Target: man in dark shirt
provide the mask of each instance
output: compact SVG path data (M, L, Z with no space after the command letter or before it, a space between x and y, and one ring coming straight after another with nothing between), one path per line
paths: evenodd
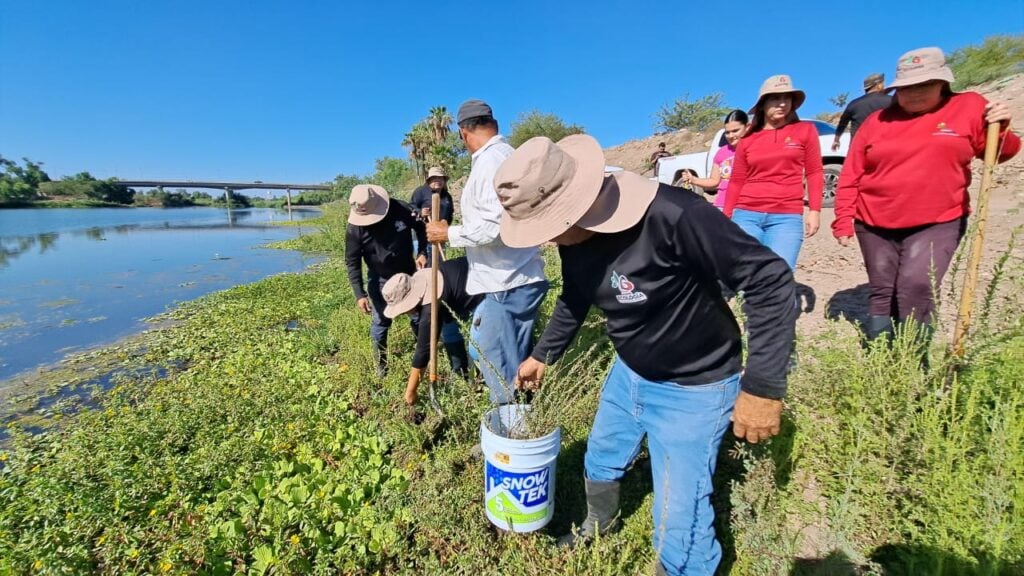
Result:
M653 153L652 154L649 161L653 168L655 177L658 176L659 167L658 160L662 158L671 156L671 154L666 151L666 145L663 141L658 144L658 150Z
M888 107L893 98L884 91L884 74L872 74L866 78L863 83L865 94L855 99L849 103L840 118L831 148L833 152L838 151L840 147L840 139L849 124L851 141L860 125L875 111Z
M588 135L571 136L556 144L543 137L528 140L502 165L494 181L505 212L501 225L501 238L508 246L526 246L551 241L558 244L564 285L549 323L531 355L518 369L517 386L531 388L540 382L546 365L561 358L594 305L607 315L606 329L618 355L603 387L584 462L588 515L578 534L566 535L560 542L571 546L613 526L618 508L619 482L647 437L654 485L654 548L659 551L660 571L669 574L714 573L722 554L713 529L714 514L710 501L712 476L720 442L731 418L736 436L755 443L778 433L797 313L795 281L787 264L697 195L626 172L603 176L604 156L598 143ZM749 354L741 377L741 333L718 284L744 293L748 307Z
M387 369L387 336L392 320L382 314L386 305L380 289L386 281L397 273L411 274L425 265L427 244L424 224L414 214L411 206L396 199L392 199L382 187L374 185L358 185L352 189L349 200L350 212L346 235L346 263L349 280L360 310L372 316L370 333L378 354L378 376L383 377ZM418 255L415 259L412 238L414 231L418 240ZM364 290L362 266L364 260L368 271L366 285ZM415 333L417 320L414 315L410 320Z
M447 185L448 179L442 168L432 166L429 170L425 184L418 187L414 190L411 201L413 207L421 218L428 220L432 215L430 214L433 192L437 191L440 195L440 207L441 219L451 223L454 215L454 202Z
M384 311L385 316L393 318L406 313L418 314L419 320L416 346L408 379L405 401L410 406L416 403L418 385L429 362L432 305L430 296L431 269L424 268L411 276L404 274L396 274L384 285L383 294L387 306ZM463 378L467 378L469 359L459 327L459 322L468 322L477 306L484 298L483 294L470 295L466 290L468 274L468 260L463 257L439 263L439 274L438 299L441 304L438 314L438 320L441 327L440 338L449 357L452 372Z

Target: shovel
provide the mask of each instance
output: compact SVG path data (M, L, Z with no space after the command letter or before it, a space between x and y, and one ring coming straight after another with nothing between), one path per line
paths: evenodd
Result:
M999 147L1000 123L988 123L986 138L983 170L976 215L977 225L972 237L967 271L961 296L952 345L953 357L962 358L965 351L965 342L970 327L975 290L977 285L985 231L988 215L988 205L993 174Z

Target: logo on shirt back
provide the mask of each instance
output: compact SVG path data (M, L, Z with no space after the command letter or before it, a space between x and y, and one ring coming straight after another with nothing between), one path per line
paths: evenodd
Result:
M636 286L624 275L620 275L614 270L611 275L611 286L621 292L615 297L619 302L624 304L633 303L640 303L647 300L646 294L641 291L634 292Z

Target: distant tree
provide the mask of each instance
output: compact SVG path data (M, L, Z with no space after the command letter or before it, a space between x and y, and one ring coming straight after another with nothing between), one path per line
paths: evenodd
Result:
M541 112L537 109L522 114L512 123L509 142L513 147L518 147L523 143L531 138L539 136L545 136L556 142L569 135L584 133L584 127L573 124L568 124L555 114Z
M88 172L81 172L72 176L56 181L44 182L40 184L40 191L48 196L62 196L88 199L106 202L125 204L132 204L135 191L117 183L116 179L100 180L95 178Z
M1024 34L1016 35L999 35L988 37L979 45L971 45L960 48L950 54L947 61L954 74L953 90L961 90L1024 71Z
M33 162L27 158L23 158L24 167L20 166L15 162L0 156L0 204L23 204L37 199L40 193L39 188L40 184L50 180L49 176L41 169L42 164Z
M369 178L369 182L384 187L392 196L402 196L410 188L419 180L415 168L409 161L392 157L382 157L375 160L375 171Z
M828 98L829 102L833 104L837 108L841 110L845 109L848 102L849 96L849 92L844 92L836 95L832 97Z
M428 169L434 166L442 167L451 178L459 178L465 163L462 159L467 154L464 145L456 133L452 129L453 118L444 106L438 106L430 109L427 117L413 125L404 136L401 145L409 149L409 157L418 180L425 179Z
M670 105L665 105L655 115L657 121L655 129L679 130L684 128L697 131L704 131L722 120L731 109L724 104L724 95L718 91L690 101L688 93Z

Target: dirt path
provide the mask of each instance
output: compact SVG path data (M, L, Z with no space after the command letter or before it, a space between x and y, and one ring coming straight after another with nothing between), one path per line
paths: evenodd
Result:
M796 277L798 282L810 288L814 295L814 309L801 316L798 327L801 334L812 335L821 331L830 319L844 317L850 320L862 321L867 315L867 276L859 247L841 247L832 236L830 227L835 213L830 209L824 209L822 216L822 226L819 233L805 242L797 266ZM1024 185L1019 167L1008 166L997 173L996 183L990 202L990 214L985 243L981 279L982 285L991 278L992 265L1007 246L1014 228L1024 226L1024 214L1019 210L1024 203ZM962 284L962 274L946 278L942 293L947 294L951 283ZM943 309L947 320L952 319L955 303L948 303ZM1013 257L1019 262L1024 260L1024 247L1017 245ZM972 189L976 197L977 185Z

